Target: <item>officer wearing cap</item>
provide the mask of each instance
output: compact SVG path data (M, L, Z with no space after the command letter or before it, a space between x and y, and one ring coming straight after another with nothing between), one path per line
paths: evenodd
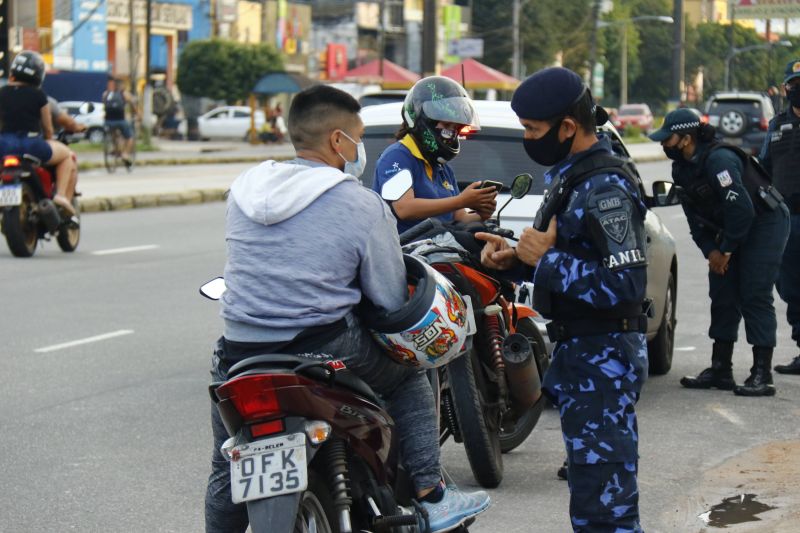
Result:
M790 233L784 253L777 284L778 292L787 305L787 318L792 330L792 339L800 347L800 58L788 63L785 73L784 86L789 104L784 112L773 118L769 125L768 132L759 157L763 165L771 172L774 185L783 195L791 213ZM776 372L787 374L800 374L800 354L787 364L774 366Z
M645 210L640 194L640 183L625 167L626 162L614 156L609 139L596 133L597 122L607 120L606 112L596 107L589 91L577 73L558 67L541 70L526 79L514 93L511 105L524 128L523 147L532 160L551 168L544 177L549 189L533 227L525 229L515 250L499 237L480 233L475 236L486 241L481 261L490 268L511 270L534 281L534 307L549 320L548 335L555 344L552 362L543 380L546 393L559 409L568 462L567 473L570 489L570 516L574 531L640 531L638 504L638 433L634 407L647 374L646 321L641 311L646 289Z
M710 366L696 376L684 376L680 382L686 388L732 390L740 396L771 396L775 394L771 371L771 360L776 341L776 321L772 295L788 233L788 212L779 195L771 188L767 177L759 172L752 159L738 148L714 141L714 127L702 123L697 115L686 109L677 109L666 116L662 128L650 135L651 140L660 142L667 157L673 160L672 174L694 241L708 261L711 308L711 322L708 333L713 342ZM747 342L752 345L753 363L749 376L742 385L737 386L732 375L732 357L741 318L744 318Z

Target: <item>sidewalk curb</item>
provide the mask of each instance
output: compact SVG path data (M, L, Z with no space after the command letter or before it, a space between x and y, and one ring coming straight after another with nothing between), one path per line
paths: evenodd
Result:
M79 201L81 214L108 211L115 211L166 206L173 206L225 201L227 189L214 188L212 189L191 190L178 193L147 194L137 195L126 195L110 197L81 198Z
M241 156L243 157L195 158L181 158L183 159L169 158L151 159L137 160L134 166L165 166L188 165L211 164L248 163L259 163L269 159L277 161L288 160L294 158L291 156L276 156L272 157L264 156ZM79 162L78 167L79 171L101 169L105 169L104 162Z
M655 155L639 157L635 157L634 160L635 163L648 163L664 161L668 159L665 155Z

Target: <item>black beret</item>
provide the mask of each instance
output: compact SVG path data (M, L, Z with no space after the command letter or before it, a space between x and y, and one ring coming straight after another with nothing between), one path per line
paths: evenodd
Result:
M547 120L563 114L583 95L586 87L581 77L571 70L560 67L550 67L538 71L523 81L515 91L512 98L511 107L519 118L535 120Z

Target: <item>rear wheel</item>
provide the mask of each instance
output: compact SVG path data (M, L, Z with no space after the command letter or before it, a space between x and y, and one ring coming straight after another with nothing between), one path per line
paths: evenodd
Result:
M118 164L117 157L117 138L118 134L116 129L105 129L104 146L104 161L105 167L109 173L114 173Z
M499 436L502 453L506 453L514 449L524 442L537 424L543 411L547 399L543 394L533 406L515 420L511 430L502 430ZM516 331L528 338L532 346L535 360L540 379L543 379L544 373L549 366L549 359L544 341L534 320L526 317L518 321Z
M331 494L322 477L317 475L314 470L308 469L308 489L302 494L295 523L294 533L314 532L319 533L334 533L338 530L333 526L336 522Z
M490 389L475 347L466 353L450 362L447 367L456 415L467 455L474 477L481 486L489 488L497 487L503 479L503 462L499 437L500 427L500 418L497 413L497 401Z
M8 247L15 257L29 257L34 254L38 240L38 229L33 216L36 206L36 200L32 190L27 184L22 183L22 201L20 205L6 209L3 215L3 229Z
M80 239L80 226L67 223L60 228L57 237L57 242L62 251L67 252L73 252L78 246ZM80 206L77 197L73 197L72 204L76 213L76 217L80 222Z
M665 306L661 324L656 336L648 344L649 374L654 375L662 375L666 374L670 371L672 363L674 347L674 337L676 321L676 315L675 311L676 305L676 286L672 272L670 273L665 296Z

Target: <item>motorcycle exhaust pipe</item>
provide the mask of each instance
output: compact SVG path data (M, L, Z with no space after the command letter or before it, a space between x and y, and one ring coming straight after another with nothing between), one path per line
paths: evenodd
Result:
M515 408L521 412L531 408L542 395L540 376L534 358L533 350L529 339L520 333L515 333L506 337L503 346L502 354L506 370L506 377L511 395L515 401Z
M54 202L47 198L43 198L38 205L38 213L40 218L49 232L54 233L57 231L62 222L61 217Z

